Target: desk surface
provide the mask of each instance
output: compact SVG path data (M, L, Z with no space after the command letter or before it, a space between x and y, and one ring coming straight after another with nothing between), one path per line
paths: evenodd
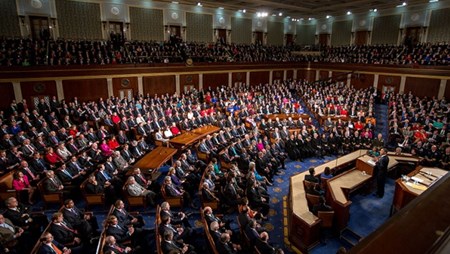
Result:
M353 189L367 181L371 178L371 175L365 174L359 170L354 169L333 178L328 181L331 191L336 201L340 202L342 204L346 204L348 201L342 189Z
M373 160L374 158L368 155L365 155L357 159L360 160L361 160L368 164L374 167L376 162ZM398 161L395 159L398 158L390 155L388 155L389 160L388 167L388 171L398 164Z
M193 133L200 135L199 139L200 138L202 138L206 136L219 131L220 129L219 127L212 125L208 125L206 126L202 126L204 127L197 128L191 131Z
M177 136L169 141L170 143L184 146L189 145L200 139L200 137L201 135L190 132L186 132L182 134L178 136Z
M304 177L310 172L306 171L291 177L291 181L292 209L293 213L300 218L305 222L311 225L313 225L317 220L319 218L309 211L306 198L305 197L305 191L303 183ZM315 171L316 175L322 174L326 166L332 168L351 162L367 152L367 150L358 150L334 160L330 161L326 163L315 167Z
M448 172L444 170L437 168L425 168L425 167L418 170L411 172L408 176L412 178L409 182L404 182L401 178L397 180L397 183L403 188L417 195L417 196L421 194L430 187L441 178L447 174ZM427 187L421 184L415 184L414 180L420 181L424 184L429 186ZM432 175L426 175L429 171Z
M134 167L138 167L142 169L144 171L142 172L147 172L148 169L155 170L159 168L166 162L172 158L176 153L177 149L170 148L166 147L157 147L134 164Z
M274 114L264 115L264 118L268 120L270 119L273 121L277 119L275 118L279 118L279 120L281 120L288 119L290 116L292 119L293 120L297 120L301 118L304 119L309 119L311 116L307 114L300 114L294 113L296 114Z

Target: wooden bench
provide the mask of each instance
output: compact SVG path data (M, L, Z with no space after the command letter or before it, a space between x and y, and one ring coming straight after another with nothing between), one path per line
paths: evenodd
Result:
M201 221L203 225L205 233L206 238L208 243L208 247L209 253L215 254L219 254L215 245L214 239L212 237L210 233L209 228L210 225L208 225L206 220L205 217L203 209L200 210L201 217Z
M86 208L88 208L92 205L105 205L105 196L102 192L102 194L93 194L87 193L85 187L88 182L89 177L81 183L80 188L80 189L82 196L86 203ZM91 174L95 174L95 171L94 173Z
M182 196L178 197L171 197L166 194L165 188L165 184L164 183L161 187L161 192L163 199L167 202L168 202L171 207L183 207L183 198Z
M156 250L157 254L162 254L161 243L161 236L159 230L159 226L161 222L160 214L161 210L161 209L160 205L157 205L156 211L155 226L155 230Z
M99 254L103 254L103 250L105 245L106 240L106 236L107 220L114 210L114 206L112 204L105 218L105 220L103 223L103 227L97 246L96 251L95 253Z
M44 208L47 208L47 204L52 203L63 204L64 199L63 198L63 192L49 193L47 193L44 187L44 185L45 181L49 178L45 177L40 181L38 182L37 187L40 193L41 197L44 202Z
M10 197L16 197L17 199L17 193L13 188L12 184L14 171L9 171L11 172L8 172L4 175L0 177L0 198L3 200L5 200L9 198Z
M52 223L52 221L51 220L44 230L38 239L38 240L35 244L31 252L29 253L34 254L38 254L40 248L42 244L41 238L42 239L45 233L49 232L50 227ZM58 212L62 212L62 211L64 207L63 205L58 211Z

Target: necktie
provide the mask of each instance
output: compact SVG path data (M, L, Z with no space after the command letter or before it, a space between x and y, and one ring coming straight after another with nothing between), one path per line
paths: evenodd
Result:
M62 172L68 176L68 177L72 179L72 176L65 168Z
M71 232L75 234L77 233L76 230L69 228L66 224L62 222L61 225L62 227Z
M57 246L52 243L51 243L50 247L53 249L54 253L58 254L62 254L62 252Z
M35 180L36 177L28 167L27 168L26 166L25 171L27 171L30 176L31 176L32 180Z
M78 215L78 214L75 209L71 208L70 211L76 215Z
M107 173L103 171L101 171L106 180L108 181L112 178L110 177L109 177Z
M27 145L28 149L32 152L30 153L34 153L34 150L31 145Z
M112 247L117 250L121 253L124 252L124 249L116 245L113 245Z

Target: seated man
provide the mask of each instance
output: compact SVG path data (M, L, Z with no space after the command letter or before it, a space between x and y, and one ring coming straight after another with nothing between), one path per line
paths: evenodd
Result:
M139 216L134 216L129 213L125 210L125 205L123 201L121 200L117 200L114 204L114 209L112 213L118 220L120 226L125 227L128 225L132 225L137 228L142 228L145 224L142 216L138 215Z
M64 201L64 208L62 209L62 213L66 221L70 223L77 231L79 231L82 236L88 239L92 238L98 228L97 221L95 217L92 213L85 213L79 209L75 206L73 200L68 199Z
M314 183L319 183L319 177L318 179L315 175L315 171L313 167L312 167L310 168L309 169L309 175L305 175L305 181L308 181Z
M54 240L53 235L49 232L45 232L40 240L42 243L39 250L39 254L53 254L57 253L66 254L70 254L72 250L68 248Z
M7 209L3 214L5 218L8 218L13 224L22 228L30 230L32 234L33 233L40 234L41 229L45 228L48 224L47 217L43 214L32 214L32 215L28 213L28 208L23 205L24 204L19 203L15 197L9 197L5 202Z
M66 247L72 249L72 251L81 251L83 247L83 243L81 239L81 234L71 225L65 221L64 222L64 218L63 213L57 212L52 215L52 222L49 230L57 241Z
M104 253L108 253L106 252L110 251L110 253L115 253L119 254L132 253L133 251L134 250L130 247L126 247L117 243L115 237L111 235L110 235L106 237L105 241L105 245L103 251Z
M269 237L268 233L264 231L260 234L260 238L256 240L255 245L259 252L263 254L275 254L275 248L273 247L268 243Z

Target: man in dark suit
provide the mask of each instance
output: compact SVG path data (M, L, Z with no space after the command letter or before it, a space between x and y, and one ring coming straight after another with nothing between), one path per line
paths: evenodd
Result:
M24 240L26 241L22 235L25 231L23 229L19 227L14 225L10 220L6 218L1 214L0 215L0 243L4 248L8 248L12 251L16 251L20 253L19 249L24 252L23 248L19 248L21 247L25 247L20 243L25 243ZM0 251L1 253L1 248Z
M376 177L377 185L377 190L375 194L378 198L382 198L384 196L384 192L387 173L389 161L386 150L387 149L383 148L381 149L380 150L380 156L377 160L376 158L376 163L374 167L374 177Z
M54 236L55 240L62 244L66 247L76 249L82 249L82 241L80 237L80 233L70 224L68 222L64 221L64 217L62 213L57 212L52 215L52 222L49 230L52 234Z
M256 240L260 238L259 234L256 229L256 225L257 225L256 221L253 219L251 219L247 225L244 231L246 236L247 236L249 240L251 245L254 246L256 241Z
M315 176L315 172L314 168L310 167L312 168L309 168L309 175L305 175L305 180L313 183L319 183L319 179Z
M39 250L39 254L53 254L58 253L67 254L71 253L71 250L63 245L54 240L53 235L49 232L45 232L40 240L42 243Z
M117 243L116 244L116 240L114 236L110 235L111 236L107 236L105 240L105 245L103 251L103 253L107 253L107 251L110 251L110 253L115 253L119 254L132 253L133 251L134 250L130 247L126 247Z
M91 214L86 214L75 206L73 200L67 199L64 203L64 209L62 209L62 213L66 221L73 225L75 229L77 229L84 238L89 239L94 236L94 232L98 229L98 225L95 217Z
M267 232L263 232L260 234L260 238L256 240L255 245L255 246L261 254L274 254L275 252L275 248L269 245L268 240L269 240L269 236Z
M125 206L123 201L121 200L117 200L114 204L114 209L112 213L112 215L116 216L119 222L119 225L125 227L128 225L133 225L133 226L138 228L142 228L145 224L142 216L133 216L125 210Z
M7 210L3 213L4 217L9 219L15 225L24 228L29 228L32 232L36 233L40 233L41 228L44 228L48 223L46 216L42 214L34 214L32 215L28 214L28 208L22 204L18 203L17 199L13 197L9 197L6 201Z

